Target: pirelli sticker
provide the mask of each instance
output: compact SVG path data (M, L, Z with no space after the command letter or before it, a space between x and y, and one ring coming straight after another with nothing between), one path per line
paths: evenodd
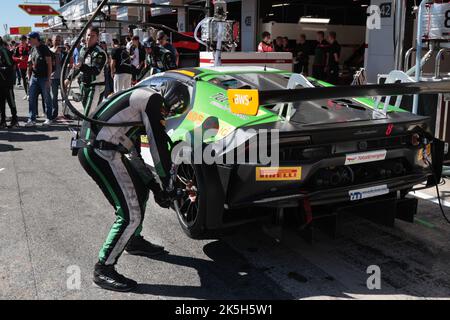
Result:
M302 174L302 167L256 167L256 181L300 181Z

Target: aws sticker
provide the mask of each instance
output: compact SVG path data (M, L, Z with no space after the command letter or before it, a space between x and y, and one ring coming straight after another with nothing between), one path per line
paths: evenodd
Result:
M228 97L231 111L237 114L241 114L255 116L258 114L259 106L259 97L258 90L250 89L252 90L242 89L229 89L228 92Z
M349 190L350 201L355 201L378 196L388 194L389 192L389 188L385 185L379 185L381 186L377 186L350 191Z
M302 171L302 167L256 167L256 181L297 181L301 180Z
M374 151L359 153L346 155L345 165L349 165L363 163L385 160L387 152L387 150L376 150L378 151Z

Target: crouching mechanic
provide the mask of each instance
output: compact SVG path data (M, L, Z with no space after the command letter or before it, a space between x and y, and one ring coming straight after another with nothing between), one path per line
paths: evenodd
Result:
M116 220L99 254L99 262L95 265L94 283L105 289L116 291L131 291L137 286L136 282L121 275L115 269L115 265L124 250L133 255L153 256L165 253L164 248L150 243L141 236L143 219L149 195L149 189L153 191L156 202L167 209L174 198L170 185L172 164L170 150L170 140L165 131L164 115L171 114L171 110L180 110L180 106L189 106L189 90L181 84L173 83L162 87L160 93L148 87L143 87L122 93L113 102L107 101L96 110L93 119L111 123L141 122L143 126L129 127L110 127L84 122L82 133L86 146L79 150L78 157L83 167L99 186L110 203L115 208ZM140 137L146 134L150 143L150 150L159 182L154 179L155 175L146 167L139 153Z
M104 71L107 61L107 53L99 46L99 29L96 27L90 27L87 32L87 38L86 46L81 49L79 61L70 74L65 82L65 86L68 87L72 81L78 77L81 91L82 103L85 115L89 116L94 108L104 99L105 85L105 80Z

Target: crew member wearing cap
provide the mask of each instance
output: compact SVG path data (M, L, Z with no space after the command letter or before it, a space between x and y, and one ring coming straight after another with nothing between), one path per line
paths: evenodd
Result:
M75 78L79 77L80 86L82 99L85 115L89 116L94 109L103 99L105 88L105 78L104 71L107 61L107 53L99 46L99 29L96 27L90 27L87 32L87 38L86 46L82 47L78 64L72 70L68 78L65 82L67 88Z
M26 125L28 127L32 127L36 126L37 108L39 94L42 93L42 95L46 109L47 118L43 126L47 126L52 123L53 113L53 107L50 92L51 87L50 78L53 70L52 55L50 50L46 45L42 43L40 35L36 32L32 32L28 36L32 48L29 60L28 76L30 85L29 86L29 119Z
M146 56L144 68L141 73L138 79L139 81L151 75L162 72L175 69L177 68L176 62L172 53L168 50L163 47L157 45L153 38L146 38L144 41L144 47L146 52Z
M160 30L157 34L157 41L159 46L167 50L169 50L172 55L172 58L176 65L177 67L179 64L179 54L175 47L168 41L168 38L164 31Z

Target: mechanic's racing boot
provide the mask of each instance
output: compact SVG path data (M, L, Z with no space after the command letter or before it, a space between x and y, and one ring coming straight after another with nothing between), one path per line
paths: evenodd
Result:
M129 292L133 290L137 287L137 282L133 280L127 278L120 274L116 271L114 266L104 265L97 263L95 266L94 276L93 280L95 284L104 289L113 291L124 292Z
M7 128L7 124L6 121L1 121L0 124L0 129L6 129Z
M144 236L133 236L129 243L128 244L125 250L128 254L142 256L151 257L159 255L166 253L166 252L162 246L155 245L149 242L142 237Z

